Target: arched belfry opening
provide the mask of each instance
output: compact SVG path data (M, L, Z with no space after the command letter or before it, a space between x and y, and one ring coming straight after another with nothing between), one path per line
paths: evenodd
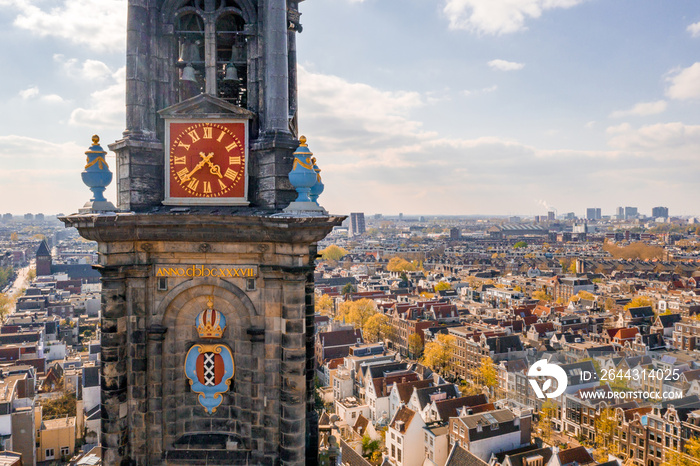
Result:
M231 0L187 0L173 8L171 21L174 27L174 38L177 44L175 48L176 55L173 59L175 79L178 84L178 100L182 101L203 93L214 95L240 107L247 108L248 96L248 49L252 41L252 26L246 27L250 22L250 18L246 21L246 14L237 1Z

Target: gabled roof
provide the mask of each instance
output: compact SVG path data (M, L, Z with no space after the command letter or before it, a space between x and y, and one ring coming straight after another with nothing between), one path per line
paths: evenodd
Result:
M170 119L180 119L198 117L208 117L213 114L236 119L249 119L253 118L254 114L246 109L234 105L222 99L216 97L212 95L203 93L166 108L158 111L163 118Z
M523 460L537 455L542 456L543 460L543 465L547 465L552 457L553 455L552 449L548 447L544 447L528 451L521 452L519 453L509 454L506 452L505 458L507 458L511 466L523 466Z
M412 420L414 419L416 412L404 406L402 406L396 413L390 425L390 427L402 433L407 430Z
M664 315L658 315L658 319L663 328L672 328L676 322L681 322L682 318L681 314L666 314Z
M572 448L560 452L558 455L561 465L564 466L575 462L579 465L583 465L596 462L595 461L585 447L581 446L580 447Z
M356 344L358 339L362 339L362 335L360 329L347 329L343 330L339 330L327 332L319 332L317 337L321 344L324 348L336 346L344 346Z
M488 464L467 450L455 443L444 466L487 466Z
M359 435L363 436L369 424L369 420L361 414L360 413L353 428Z
M438 393L446 393L446 397L447 399L459 397L461 395L457 389L454 384L444 384L420 389L416 389L416 394L420 408L422 411L427 404L431 402L431 395Z
M341 438L340 443L341 454L342 460L342 464L350 466L371 466L373 465L369 462L359 454L349 445L343 440Z
M425 388L429 387L432 383L431 379L425 379L423 380L419 380L411 381L403 383L397 383L396 386L400 400L404 403L408 403L409 400L413 392L414 388L418 389Z
M437 401L435 405L439 415L440 419L445 421L452 417L456 417L458 414L458 410L463 407L469 407L487 404L486 395L476 395L474 396L462 397Z

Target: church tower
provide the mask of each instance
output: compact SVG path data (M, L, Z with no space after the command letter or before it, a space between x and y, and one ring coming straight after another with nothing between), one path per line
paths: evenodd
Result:
M108 147L116 153L117 211L106 212L88 208L62 219L86 238L97 241L102 282L102 440L105 465L315 464L317 443L317 421L313 408L313 275L316 243L344 218L327 215L320 207L290 211L290 202L300 199L288 176L291 170L316 169L309 148L296 135L296 73L295 34L301 31L297 0L128 0L126 126L123 138ZM96 137L88 153L87 171L103 170L103 151Z

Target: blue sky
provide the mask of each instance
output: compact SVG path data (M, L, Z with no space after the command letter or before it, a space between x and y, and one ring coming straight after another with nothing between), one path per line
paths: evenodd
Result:
M619 206L636 206L646 215L657 205L668 206L672 215L700 215L696 201L700 193L700 4L685 0L309 0L301 2L303 33L298 35L300 126L319 162L327 189L319 201L331 212L359 211L390 214L545 214L549 208L584 215L586 207L601 207L605 216ZM96 131L105 145L119 138L123 129L124 46L125 0L0 0L0 39L11 46L0 50L4 78L0 96L0 212L75 212L89 197L79 178L90 137Z

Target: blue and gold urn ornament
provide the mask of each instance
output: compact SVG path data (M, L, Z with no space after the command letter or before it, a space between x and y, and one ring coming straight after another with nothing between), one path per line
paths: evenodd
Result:
M311 187L309 196L312 202L316 203L318 206L318 198L323 192L325 187L322 182L320 174L321 170L317 165L315 156L311 158L313 166L314 172L315 170L317 176L315 185Z
M316 165L315 158L312 158L313 154L306 144L307 140L305 136L301 136L299 140L300 145L294 153L294 160L292 169L288 176L290 182L297 192L298 196L296 200L283 210L288 213L293 212L312 212L326 214L325 210L321 207L316 200L324 188L321 182L319 191L320 176L319 174L320 170Z
M107 186L111 183L113 176L105 159L106 152L99 144L99 136L93 134L92 139L92 146L85 152L86 156L86 165L81 177L85 185L89 187L93 194L93 196L80 211L82 213L111 211L116 211L116 207L104 197L104 192Z

